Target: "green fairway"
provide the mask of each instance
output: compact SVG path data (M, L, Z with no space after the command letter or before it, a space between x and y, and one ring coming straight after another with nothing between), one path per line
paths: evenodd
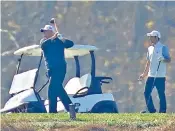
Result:
M132 131L137 130L157 130L175 130L175 114L135 114L137 113L131 114L81 114L77 114L77 119L73 121L69 120L69 114L65 113L59 113L57 114L5 114L7 115L3 114L1 116L1 122L2 130L8 130L6 129L17 130L33 131L36 130L70 130L70 131L91 130L95 131L102 130L128 130Z

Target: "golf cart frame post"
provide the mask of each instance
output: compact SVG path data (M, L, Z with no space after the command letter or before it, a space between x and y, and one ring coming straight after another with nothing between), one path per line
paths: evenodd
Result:
M91 75L94 79L95 75L95 65L96 67L95 58L94 51L89 51L91 56ZM80 77L81 72L80 69L80 63L78 57L79 56L74 56L75 63L76 67L76 77Z
M36 75L36 77L34 83L34 89L37 81L38 77L38 76L40 69L43 57L43 53L41 51L41 55L39 63L38 68Z
M91 73L92 79L94 79L96 75L96 70L95 69L96 65L95 58L94 51L90 51L91 59Z
M80 77L80 65L79 61L78 56L74 56L74 58L76 66L76 77Z
M19 59L18 58L18 63L16 69L16 74L20 73L19 72L20 67L22 58L23 56L23 55L22 53Z

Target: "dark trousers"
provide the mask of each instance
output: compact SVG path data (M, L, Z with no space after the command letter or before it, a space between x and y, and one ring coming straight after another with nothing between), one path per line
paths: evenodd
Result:
M152 86L156 86L157 92L158 90L158 95L160 100L160 104L159 113L166 113L166 103L165 88L165 78L157 78L155 79L155 83L153 83L154 81L154 77L148 77L148 79L147 79L144 93L146 104L149 112L152 113L156 112L156 110L154 106L152 98L151 93L154 87Z
M56 113L57 111L57 97L59 97L67 111L69 111L69 104L71 104L72 103L69 97L64 89L62 84L64 80L66 72L66 68L64 67L60 69L51 70L48 72L50 79L50 83L48 91L49 103L49 113Z

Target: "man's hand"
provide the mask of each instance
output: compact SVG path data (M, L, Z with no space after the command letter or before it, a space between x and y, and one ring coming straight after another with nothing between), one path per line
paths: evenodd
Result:
M147 60L147 63L146 63L144 72L140 75L138 80L143 80L147 75L149 71L150 62L151 61Z
M58 36L58 32L57 32L49 39L53 39L52 40L58 37L57 34Z
M50 20L50 24L54 27L56 32L58 32L58 26L57 26L55 18L53 18Z
M157 59L161 62L169 63L171 60L170 58L168 59L163 58L165 57L160 57Z
M144 79L147 75L148 74L144 73L140 75L138 80L140 80L140 81Z
M158 60L162 62L164 62L165 59L163 57L159 57Z
M50 21L51 24L54 24L55 22L55 18L52 18Z

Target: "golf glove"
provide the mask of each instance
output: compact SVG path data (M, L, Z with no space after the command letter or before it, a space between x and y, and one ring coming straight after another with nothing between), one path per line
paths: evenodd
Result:
M58 35L57 35L59 39L63 39L63 35L58 33Z
M163 57L159 57L158 60L161 61L161 62L165 60Z

